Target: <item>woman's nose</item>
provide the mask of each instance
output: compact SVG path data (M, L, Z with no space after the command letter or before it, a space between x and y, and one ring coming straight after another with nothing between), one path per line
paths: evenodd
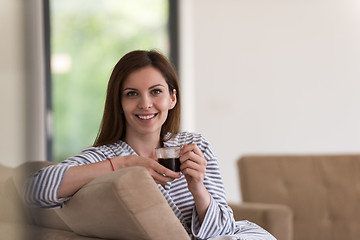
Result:
M138 107L141 109L148 109L152 107L153 105L150 97L145 95L146 96L142 96L139 103Z

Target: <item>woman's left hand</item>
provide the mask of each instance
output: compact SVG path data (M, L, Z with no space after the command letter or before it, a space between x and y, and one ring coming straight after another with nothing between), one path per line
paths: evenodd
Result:
M186 179L188 186L189 191L193 194L204 189L204 185L203 182L205 175L207 163L205 159L203 154L196 144L191 144L189 145L185 144L180 152L180 160L181 164L180 169L184 175Z
M189 190L193 196L200 224L202 224L211 201L210 195L206 189L204 183L203 183L205 175L207 163L205 159L203 154L196 144L191 144L189 145L185 144L180 152L180 160L181 164L180 169L184 175L186 179Z

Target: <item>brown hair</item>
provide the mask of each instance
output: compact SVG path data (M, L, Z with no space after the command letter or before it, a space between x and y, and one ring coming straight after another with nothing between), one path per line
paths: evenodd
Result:
M179 132L180 124L180 111L181 107L180 96L180 91L176 71L167 58L158 52L153 50L149 51L136 50L128 53L125 55L118 61L113 70L109 80L106 99L102 121L95 141L93 146L97 146L114 143L119 140L123 140L125 136L126 132L125 118L122 107L121 99L121 95L123 83L129 75L131 73L144 67L151 66L159 70L167 82L170 94L173 94L173 90L176 90L177 103L173 109L169 110L168 116L162 127L160 135L161 141L165 141L175 134Z

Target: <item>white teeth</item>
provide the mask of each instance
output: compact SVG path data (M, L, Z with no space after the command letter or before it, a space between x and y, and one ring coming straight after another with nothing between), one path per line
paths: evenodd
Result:
M151 114L153 115L137 115L140 119L147 120L152 118L155 117L155 114Z

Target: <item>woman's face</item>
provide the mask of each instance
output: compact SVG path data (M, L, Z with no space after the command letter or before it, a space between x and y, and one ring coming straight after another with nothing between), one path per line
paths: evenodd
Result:
M174 90L172 94L169 91L168 85L160 72L155 67L148 66L135 71L129 75L123 83L121 99L122 103L122 106L126 121L126 138L134 136L142 137L149 134L156 134L160 137L161 128L168 116L168 111L174 107L176 103L176 90Z

